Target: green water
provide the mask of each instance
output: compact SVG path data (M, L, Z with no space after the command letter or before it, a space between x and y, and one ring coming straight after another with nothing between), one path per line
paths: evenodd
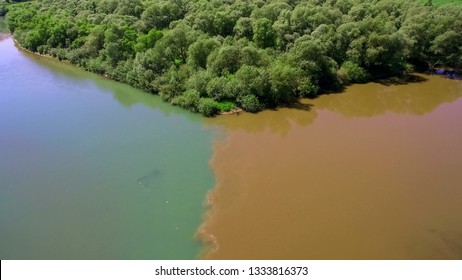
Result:
M0 259L191 259L196 257L203 246L193 238L202 220L204 196L214 183L208 163L211 155L212 130L204 130L201 117L167 105L156 97L85 72L72 66L21 52L16 49L11 38L0 40Z

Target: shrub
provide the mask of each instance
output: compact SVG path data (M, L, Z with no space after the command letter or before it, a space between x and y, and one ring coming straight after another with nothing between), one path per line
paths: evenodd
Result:
M352 83L351 82L351 80L346 69L342 67L337 71L337 75L341 83L342 84L344 85Z
M208 71L203 71L203 70L195 73L187 80L186 85L187 88L193 89L199 93L201 97L208 97L207 88L207 86L210 81L213 77Z
M262 107L258 99L255 95L251 94L250 95L246 95L240 98L240 101L239 99L242 108L246 111L251 112L257 112L261 110L263 108Z
M97 57L99 58L90 59L86 64L86 70L99 74L104 74L106 71L106 66L101 57Z
M176 105L191 111L193 112L197 112L199 107L200 97L199 93L195 90L187 90L184 94L173 98L172 103L174 105Z
M361 67L357 64L350 61L347 61L343 63L341 67L337 73L338 76L342 82L347 84L351 82L355 83L360 83L367 82L368 78L369 78L368 74L365 70L365 69Z
M412 64L406 63L403 68L404 68L404 74L406 74L411 73L415 71L415 67Z
M219 111L218 104L217 102L210 98L200 98L198 108L199 112L203 115L207 117L215 116Z
M206 88L207 92L207 95L216 100L223 100L228 98L226 91L226 87L227 81L226 77L215 77L209 81Z
M299 91L301 97L308 97L312 98L318 96L319 86L312 82L310 78L307 78L305 77L298 82L297 90Z

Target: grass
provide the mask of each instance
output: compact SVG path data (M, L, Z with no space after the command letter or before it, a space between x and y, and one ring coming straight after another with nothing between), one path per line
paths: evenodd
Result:
M236 108L236 104L230 101L221 101L223 102L218 102L218 104L217 106L221 112L228 112Z

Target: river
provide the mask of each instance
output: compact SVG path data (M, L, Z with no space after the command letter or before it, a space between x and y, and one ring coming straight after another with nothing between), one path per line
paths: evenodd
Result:
M21 52L15 48L12 39L8 38L0 42L0 259L191 259L196 257L202 248L201 243L194 236L202 220L204 195L214 186L213 175L209 167L213 132L204 129L201 117L164 103L157 97L86 72L73 66Z
M207 121L209 126L225 128L226 136L215 143L212 164L218 185L208 196L210 210L200 233L209 243L209 249L203 257L214 259L462 259L462 82L437 76L413 75L407 80L395 79L348 87L344 93L325 95L313 100L304 100L298 106L255 114L216 118Z
M325 95L287 108L206 119L162 102L159 98L86 72L70 65L18 51L9 37L0 42L0 258L5 259L259 259L462 259L462 148L462 82L436 76L414 75L408 80L395 79L347 87L344 93Z

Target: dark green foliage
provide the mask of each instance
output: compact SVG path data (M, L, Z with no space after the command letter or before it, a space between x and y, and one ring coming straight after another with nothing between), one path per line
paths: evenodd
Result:
M211 52L221 45L217 40L212 38L204 37L203 39L199 39L195 42L189 46L188 53L188 64L194 68L198 68L207 69L207 59Z
M252 39L253 35L252 20L251 18L244 17L240 17L242 18L239 18L234 27L234 34L239 38L243 38Z
M240 68L240 48L237 46L223 46L209 56L208 65L211 71L217 75L220 76L228 74L232 74Z
M171 66L169 70L163 75L157 78L155 82L156 83L156 87L158 91L161 98L166 101L171 101L175 97L183 94L186 89L185 87L185 83L187 79L190 75L190 69L186 66L188 65L184 65L180 67L175 66Z
M207 86L210 81L214 78L213 74L208 71L206 71L202 70L202 71L195 72L188 80L186 83L186 87L190 89L192 89L196 91L200 94L201 97L204 97L208 96L207 90Z
M3 3L0 3L0 16L5 16L8 11L9 11L7 6Z
M197 112L199 110L200 96L198 92L194 90L188 90L183 94L178 96L172 99L172 104L177 105L193 112Z
M293 100L297 97L296 89L297 89L298 82L302 75L302 70L286 63L282 61L277 61L269 68L269 78L271 86L271 100L276 103L285 103L289 102Z
M210 98L200 98L198 107L198 111L203 115L207 117L215 116L219 111L218 103L214 100Z
M240 95L253 95L263 97L268 97L270 93L270 86L269 79L268 75L264 69L254 66L244 65L236 72L235 76L240 85L241 90Z
M359 83L366 82L368 79L368 74L363 68L356 64L350 61L345 61L342 65L338 71L338 75L343 84L355 83Z
M255 95L251 94L247 95L240 97L239 101L243 109L249 112L257 112L261 110L262 109L262 105L260 103L258 99Z
M215 100L219 101L221 100L228 99L229 97L226 90L226 85L228 81L227 77L222 76L220 77L215 77L211 79L208 83L206 88L207 94L207 95Z
M323 92L338 90L344 84L368 81L373 74L410 72L413 65L462 67L462 5L441 3L462 1L390 0L288 0L235 0L219 1L197 0L42 0L11 4L0 1L0 14L8 11L7 22L17 41L25 48L71 62L88 70L129 84L149 92L158 94L165 100L189 110L210 116L239 107L251 112L292 102L301 97L314 97Z
M261 48L265 48L272 47L275 45L276 41L276 35L272 26L272 22L269 19L265 18L260 18L255 21L253 25L253 39L256 45Z

